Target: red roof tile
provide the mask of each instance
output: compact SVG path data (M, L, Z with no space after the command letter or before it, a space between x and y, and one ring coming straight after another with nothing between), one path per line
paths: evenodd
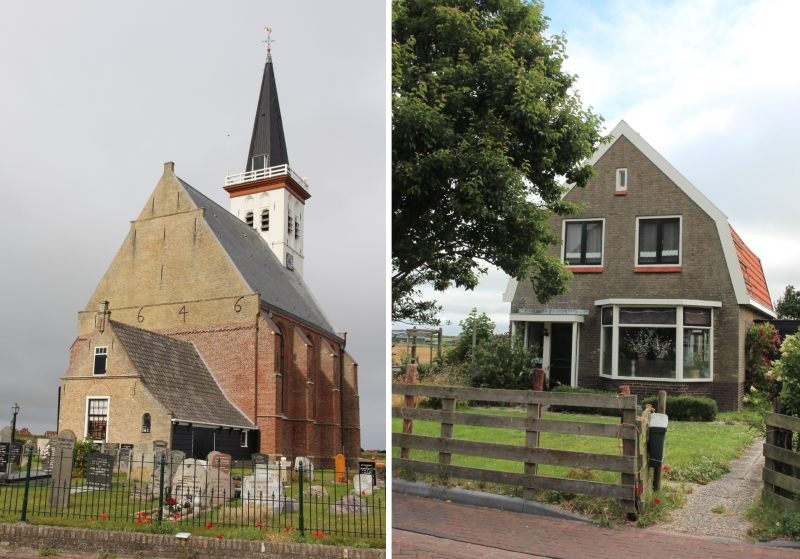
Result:
M729 225L739 261L741 271L746 285L747 291L750 296L770 309L773 309L773 307L767 285L760 259L746 246L739 235Z

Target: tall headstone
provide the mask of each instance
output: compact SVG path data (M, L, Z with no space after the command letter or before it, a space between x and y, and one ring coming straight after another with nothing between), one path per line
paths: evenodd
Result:
M230 501L233 496L234 490L234 486L230 475L231 463L231 456L213 450L208 456L209 469L208 467L209 481L205 493L211 500L211 506L215 506L224 502Z
M230 475L231 465L232 459L230 455L222 453L218 451L213 451L207 455L207 460L210 468L217 468L224 472L225 474Z
M127 472L130 470L130 466L132 454L132 449L133 445L125 445L123 444L119 450L118 458L119 470Z
M346 470L346 464L345 457L341 454L337 454L335 457L335 481L338 483L347 483L348 481Z
M1 430L0 431L0 442L11 442L11 438L12 430L10 426L6 426Z
M0 478L11 472L11 442L0 442Z
M185 498L190 498L195 507L205 508L206 503L202 502L205 498L209 480L208 471L202 461L197 461L193 459L185 459L173 475L173 497L177 500Z
M133 445L132 461L130 471L130 481L141 486L148 484L153 472L153 445L149 443L138 443Z
M49 495L49 507L63 508L69 506L70 489L76 438L74 433L70 430L63 430L59 435L51 439L51 446L53 447L51 488Z
M162 457L166 463L168 452L169 452L168 445L165 441L157 440L153 442L153 452L154 470L159 468Z

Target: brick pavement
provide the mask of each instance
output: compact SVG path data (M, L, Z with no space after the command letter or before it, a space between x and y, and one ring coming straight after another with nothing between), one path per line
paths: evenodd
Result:
M687 535L643 530L630 527L610 529L586 523L463 505L403 495L394 493L392 508L392 557L424 558L503 557L517 557L522 554L559 559L710 559L733 558L762 559L800 559L800 550L766 547L731 541L721 541ZM458 543L447 543L452 541L474 545L473 550L484 555L466 555ZM490 555L487 548L514 553L510 555ZM418 538L419 534L440 538L439 541Z

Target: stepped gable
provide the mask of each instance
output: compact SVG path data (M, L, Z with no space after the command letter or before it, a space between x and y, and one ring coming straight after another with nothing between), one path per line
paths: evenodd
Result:
M180 340L112 320L111 324L125 351L140 374L146 387L178 420L248 429L254 429L255 425L226 397L192 343Z

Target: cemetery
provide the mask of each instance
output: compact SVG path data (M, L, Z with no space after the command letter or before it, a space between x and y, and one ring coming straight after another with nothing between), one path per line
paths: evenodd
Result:
M241 529L251 529L251 537L267 539L291 532L370 539L377 544L386 537L385 461L359 459L357 468L348 466L344 456L338 455L332 463L314 463L306 457L296 457L293 461L278 455L252 454L249 460L235 460L228 454L212 450L203 460L189 457L181 450L170 450L164 441L142 444L96 444L77 441L72 431L64 430L39 449L33 444L0 446L0 508L0 522L30 522L40 524L94 527L103 522L108 528L173 533L182 532L207 535L233 529L241 539Z

